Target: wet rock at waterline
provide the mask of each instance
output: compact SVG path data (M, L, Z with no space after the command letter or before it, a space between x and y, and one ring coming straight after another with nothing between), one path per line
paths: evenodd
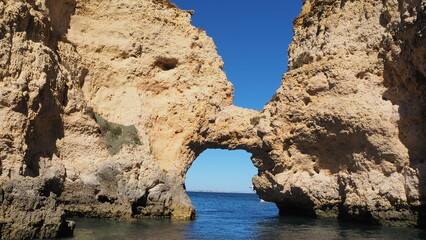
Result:
M181 10L167 0L140 0L98 1L66 0L8 1L0 1L0 79L0 129L1 191L0 232L2 239L18 239L62 236L72 233L73 224L65 220L65 216L78 216L132 219L143 217L169 217L179 219L194 218L194 209L183 187L186 172L196 157L207 148L244 149L253 154L252 161L260 173L252 179L256 190L263 199L276 202L281 214L291 214L352 219L387 225L423 225L424 219L426 124L425 118L426 54L426 4L425 0L403 1L390 0L336 1L305 0L301 14L294 22L295 37L289 52L289 70L283 77L282 85L262 112L232 106L232 86L222 70L223 62L217 54L215 45L205 32L190 25L191 12Z

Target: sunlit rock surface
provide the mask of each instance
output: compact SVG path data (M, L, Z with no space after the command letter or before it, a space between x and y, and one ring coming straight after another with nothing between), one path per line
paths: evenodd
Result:
M73 223L65 220L65 216L107 217L126 220L142 217L170 217L178 219L192 219L196 214L184 188L185 174L197 156L207 148L244 149L253 154L252 162L260 171L252 180L260 198L277 203L281 214L291 214L352 219L387 225L424 225L424 215L426 136L426 102L424 98L426 82L426 0L349 1L343 0L306 0L301 13L294 23L295 36L289 50L289 70L283 77L282 85L262 112L232 106L233 88L222 70L223 63L212 40L204 32L190 25L191 11L183 11L167 0L2 0L0 4L0 158L1 162L0 183L0 233L2 239L21 239L72 235Z
M426 104L425 97L426 75L425 60L426 56L425 1L319 1L305 1L301 14L294 22L295 36L289 50L289 70L283 77L282 83L276 94L265 107L260 122L273 128L263 138L272 150L267 154L272 160L271 168L261 172L253 179L261 196L267 200L276 202L282 214L303 214L311 216L348 218L388 225L423 225L424 174L424 161L426 157Z

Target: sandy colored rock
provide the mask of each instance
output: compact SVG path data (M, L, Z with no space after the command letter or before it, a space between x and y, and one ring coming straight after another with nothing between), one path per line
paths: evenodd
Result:
M404 1L388 0L384 1L306 0L300 15L295 21L293 42L289 49L289 71L284 74L281 86L261 112L232 106L233 88L222 70L223 63L211 38L190 24L192 11L183 11L167 0L19 0L2 0L0 4L0 201L0 233L2 239L19 239L62 236L72 234L73 224L65 220L65 216L105 217L125 220L147 217L195 218L194 208L184 189L185 175L196 157L207 148L242 149L252 153L253 164L260 170L253 180L256 191L262 199L275 202L283 215L288 214L360 220L383 225L424 226L426 118L425 83L426 75L425 0Z
M57 51L59 36L57 27L46 14L52 10L52 1L31 3L24 1L0 1L0 117L0 158L1 162L0 181L0 207L0 235L2 239L22 239L58 237L72 234L73 225L66 222L64 209L60 205L57 199L61 191L61 186L65 179L65 170L61 164L61 160L57 151L56 140L63 137L63 122L62 115L67 104L70 108L79 108L78 103L70 100L73 96L78 96L80 91L71 76L79 71L79 67L74 68L72 74L68 69L65 63L61 61ZM61 20L66 24L71 12L64 11ZM62 9L74 9L71 2L64 4Z
M306 1L301 14L295 21L295 35L289 49L289 70L283 77L282 84L273 99L264 108L265 116L275 132L267 133L265 137L270 137L272 168L262 172L253 179L261 198L276 202L282 214L300 214L319 217L334 217L360 220L387 225L422 225L424 220L421 206L424 198L423 181L425 134L425 102L423 98L425 91L424 48L425 44L424 27L425 1L312 1Z
M226 79L221 58L217 54L215 45L205 32L190 25L190 12L183 11L166 1L77 1L76 13L71 17L70 28L66 36L67 40L76 45L75 50L81 58L86 74L80 84L89 110L114 123L136 127L141 144L123 147L119 153L111 155L102 143L103 139L97 132L97 125L89 115L75 114L67 117L66 123L70 125L58 145L64 159L64 167L71 172L73 177L67 180L62 198L66 202L70 201L65 207L70 214L122 218L126 219L138 217L157 216L168 216L179 219L189 219L195 216L193 207L184 189L184 174L197 153L187 147L200 136L202 127L216 118L216 113L223 107L232 104L232 86ZM84 194L71 189L85 189Z
M191 12L183 11L167 1L36 1L13 1L1 2L2 18L9 21L2 23L4 35L2 49L3 53L1 142L2 154L2 187L22 177L33 186L36 198L44 199L38 188L44 192L55 191L55 195L41 212L40 216L46 216L51 212L58 212L61 221L51 221L56 227L65 225L65 216L103 217L123 219L132 219L140 217L170 217L180 219L195 218L194 208L184 189L185 173L197 153L188 147L194 140L199 138L203 127L216 118L216 114L221 108L232 104L232 86L226 79L221 58L217 54L215 45L205 32L190 25ZM53 227L45 231L38 228L28 228L26 235L9 230L11 225L2 225L2 238L11 239L57 236L62 232ZM50 174L52 168L61 169L62 173L54 189L50 185L45 188L36 184ZM32 223L31 219L24 218L27 209L13 219L15 230ZM135 129L134 138L129 140L120 139L123 129ZM3 201L4 216L15 209L10 203ZM126 143L117 145L120 149L113 153L109 150L113 141ZM104 119L107 123L104 128L96 119ZM11 184L18 190L18 184Z

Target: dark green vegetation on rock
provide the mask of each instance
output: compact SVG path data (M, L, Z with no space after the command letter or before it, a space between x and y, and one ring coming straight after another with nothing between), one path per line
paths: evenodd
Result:
M110 122L105 119L101 116L95 113L94 117L97 123L100 127L103 136L104 142L108 149L111 154L117 154L122 148L123 144L132 145L137 145L141 144L136 127L132 125L127 126L115 123Z

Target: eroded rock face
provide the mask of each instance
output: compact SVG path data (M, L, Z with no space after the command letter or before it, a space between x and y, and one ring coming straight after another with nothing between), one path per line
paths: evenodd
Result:
M260 197L276 203L282 214L299 214L311 216L348 218L389 225L422 225L425 174L425 79L426 73L425 0L348 1L344 0L306 0L301 14L295 21L295 36L289 52L289 68L277 93L261 112L232 106L232 87L222 70L223 64L212 40L201 30L190 25L191 12L181 10L167 0L20 0L2 0L0 4L0 79L0 136L1 184L0 233L2 239L19 239L67 235L72 232L73 224L65 221L65 216L105 217L123 219L143 217L169 217L188 220L194 217L194 209L184 189L185 174L197 156L207 148L243 149L253 154L252 162L260 171L252 180ZM124 129L132 130L131 139L122 138ZM110 151L112 145L119 151Z
M83 114L68 117L65 121L72 126L59 143L65 166L69 174L62 197L70 214L123 218L126 219L138 217L152 216L188 219L194 217L194 209L184 189L184 179L186 171L197 154L188 147L190 142L200 138L202 127L207 125L216 118L216 114L221 108L232 104L232 86L226 79L221 58L217 55L214 43L203 31L190 25L190 12L180 10L168 1L126 1L77 1L76 13L72 16L67 40L74 44L86 71L81 87L89 107L109 121L120 124L135 126L142 144L124 147L119 153L112 155L101 143L95 122ZM74 189L84 189L84 194ZM85 122L80 118L88 118Z
M79 103L72 100L72 96L78 96L79 92L72 77L80 69L76 67L69 71L65 63L61 61L58 52L60 35L56 25L46 15L51 9L51 1L40 2L28 1L0 1L0 52L0 117L0 158L1 162L0 183L1 189L0 206L0 235L2 239L17 239L40 238L63 236L72 233L73 225L65 221L65 211L57 202L57 198L61 191L61 186L65 179L65 171L59 162L56 140L64 136L62 115L69 109L79 109ZM73 3L60 1L63 12L61 20L65 25L73 9Z
M198 153L187 146L201 137L202 128L215 120L216 114L221 108L232 104L232 86L226 79L221 58L217 55L214 43L203 31L190 25L191 12L182 11L168 1L28 1L1 1L2 27L1 134L1 185L3 190L1 235L3 239L14 239L61 236L73 227L65 221L65 216L108 217L122 219L131 219L141 217L170 217L178 219L190 219L195 216L194 209L184 189L184 174ZM109 126L127 126L138 134L115 154L108 150L112 140L125 142L114 129L102 129L95 116L100 116L110 122ZM12 199L25 199L26 195L19 194L32 190L31 197L40 204L24 204ZM27 217L26 211L35 211L36 217ZM46 184L53 177L57 178L54 185ZM111 130L113 136L104 133ZM44 221L48 216L53 220Z
M311 216L348 218L388 225L420 225L424 214L422 210L424 195L423 187L425 136L425 55L425 1L314 1L306 1L301 14L295 21L295 36L289 50L289 71L284 75L282 84L277 93L264 109L265 120L273 129L267 136L272 149L268 154L274 163L272 168L262 172L253 180L262 198L276 202L282 214L303 214Z

